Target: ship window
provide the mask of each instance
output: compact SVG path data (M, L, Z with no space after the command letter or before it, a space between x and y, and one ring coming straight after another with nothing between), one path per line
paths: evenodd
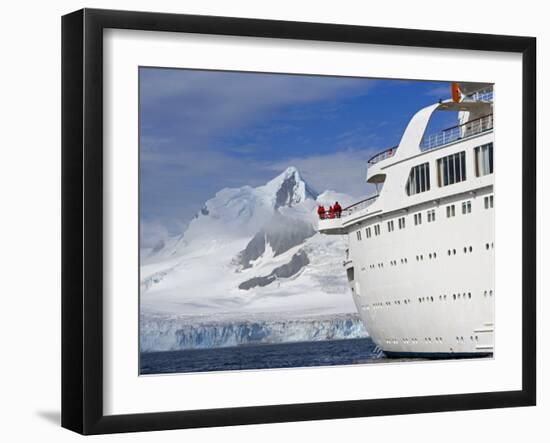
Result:
M357 240L360 241L362 240L361 232L359 229L356 233L357 236Z
M390 222L389 220L387 224L388 230L388 232L390 232L394 231L394 222L392 219Z
M466 180L466 173L465 150L439 159L437 160L438 182L439 186L446 186Z
M369 227L367 228L366 229L366 238L371 238L371 228Z
M374 232L377 237L380 233L380 225L378 224L374 226Z
M410 172L408 180L406 185L406 189L407 195L411 196L422 192L429 191L430 187L429 163L424 163L413 167Z
M405 217L401 217L398 219L398 223L399 229L404 229L405 227Z
M447 218L454 217L455 215L455 207L454 205L450 205L446 207L446 210Z
M430 210L428 211L427 212L427 220L428 222L432 222L435 221L435 210Z
M480 146L474 148L475 156L475 164L476 176L478 177L486 175L493 173L493 142Z
M462 203L462 214L466 214L471 213L471 201L467 201Z
M415 214L414 215L414 224L416 225L420 225L422 222L421 213L417 213Z
M484 205L485 209L493 208L493 204L494 198L493 200L493 195L489 196L484 197Z

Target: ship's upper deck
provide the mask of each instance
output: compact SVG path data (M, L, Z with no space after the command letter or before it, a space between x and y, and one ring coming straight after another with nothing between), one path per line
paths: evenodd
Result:
M376 154L368 160L368 167L366 181L373 184L384 184L383 192L385 191L387 174L400 175L400 189L404 200L407 178L410 167L402 168L392 166L407 163L412 159L418 158L432 151L440 151L462 143L468 144L467 141L492 132L493 128L492 102L493 98L492 86L483 85L483 88L470 91L457 101L453 99L439 102L422 109L411 119L398 145L382 151ZM383 212L378 201L383 196L374 196L356 203L344 209L339 219L328 219L319 220L319 230L324 233L341 234L347 232L349 226L359 218L364 218L374 214ZM459 119L459 124L444 129L433 133L427 133L428 125L433 114L438 110L445 111L458 111ZM399 182L393 176L391 192L386 192L395 196Z

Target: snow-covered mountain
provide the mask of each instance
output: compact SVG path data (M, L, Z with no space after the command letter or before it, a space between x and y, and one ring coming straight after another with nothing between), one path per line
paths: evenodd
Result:
M348 290L342 264L345 247L344 238L320 235L316 229L316 210L318 202L328 205L338 200L343 207L352 202L349 196L328 191L319 195L308 186L296 168L290 167L265 185L254 188L249 186L221 190L212 199L208 200L183 233L155 248L142 258L141 277L142 350L144 343L149 350L151 343L181 343L190 346L190 324L198 318L203 325L216 325L217 331L234 331L229 343L237 342L238 330L247 330L251 316L263 318L260 323L269 342L268 331L280 330L279 326L274 327L273 319L284 318L287 325L299 326L311 336L315 335L315 324L326 326L327 316L341 319L339 325L349 325L347 334L354 334L361 329L342 320L355 315L356 310ZM159 318L170 317L169 335L186 335L186 340L173 339L159 340ZM288 336L301 336L296 331ZM203 331L197 337L209 335ZM218 346L223 340L216 338Z

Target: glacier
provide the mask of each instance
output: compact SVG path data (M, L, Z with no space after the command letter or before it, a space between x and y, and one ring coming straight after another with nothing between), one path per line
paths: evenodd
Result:
M258 344L268 344L294 342L306 342L326 340L336 340L352 338L362 338L368 336L362 323L357 314L343 314L332 316L315 316L307 318L255 318L228 321L223 319L217 320L160 315L151 315L142 316L140 320L140 346L141 352L150 352L229 347Z

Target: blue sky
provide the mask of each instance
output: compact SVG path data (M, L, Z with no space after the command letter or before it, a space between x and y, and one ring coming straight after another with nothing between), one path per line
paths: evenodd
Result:
M409 120L420 108L450 96L450 84L446 82L416 81L233 72L154 68L140 68L140 207L142 246L147 248L167 236L179 233L207 199L224 187L257 186L263 184L291 165L297 166L306 181L319 192L329 189L350 194L358 198L374 192L365 183L366 161L378 151L397 144ZM434 122L435 127L453 125L452 114Z

